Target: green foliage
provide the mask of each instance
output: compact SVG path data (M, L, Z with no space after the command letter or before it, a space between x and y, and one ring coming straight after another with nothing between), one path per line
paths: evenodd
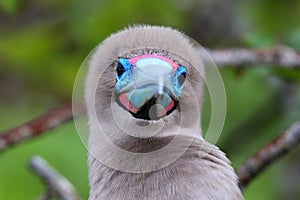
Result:
M298 30L292 31L290 32L288 36L287 43L287 45L299 51L300 49L300 29L296 29Z
M17 12L18 9L20 5L20 0L1 0L0 3L0 10L3 10L6 14L10 14L11 15Z
M247 12L247 16L251 17L251 21L253 25L258 32L262 32L267 34L271 37L275 37L279 39L285 36L287 32L293 31L297 29L299 25L299 21L300 13L298 12L300 8L300 2L296 0L287 0L289 1L279 0L275 1L269 0L265 0L261 1L257 0L255 1L246 1L245 4L242 4Z

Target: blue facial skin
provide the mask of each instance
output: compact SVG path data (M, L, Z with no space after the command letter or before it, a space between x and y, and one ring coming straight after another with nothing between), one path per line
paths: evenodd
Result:
M116 75L116 91L118 91L129 83L133 76L133 67L129 61L128 59L120 58L118 62L118 65ZM118 72L119 69L119 74Z
M180 66L179 66L172 81L175 95L179 98L181 95L183 87L185 82L186 74L187 72L186 67Z
M116 92L117 92L124 87L131 81L134 76L134 68L128 59L122 58L121 57L118 61L118 65L116 75ZM181 95L185 80L187 71L185 66L179 66L177 70L175 71L172 80L171 78L172 84L172 89L176 99L179 99Z

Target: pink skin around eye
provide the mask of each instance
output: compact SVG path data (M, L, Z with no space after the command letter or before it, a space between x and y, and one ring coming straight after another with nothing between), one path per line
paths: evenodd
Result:
M178 66L178 64L171 60L165 57L153 54L144 54L146 55L142 55L134 57L130 59L129 60L131 64L135 66L136 62L140 59L147 58L158 58L167 62L170 63L173 69L173 70L177 70Z

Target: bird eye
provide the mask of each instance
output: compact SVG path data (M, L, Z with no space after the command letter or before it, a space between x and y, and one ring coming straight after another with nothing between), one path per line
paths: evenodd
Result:
M123 65L122 65L119 61L116 69L116 72L118 77L121 77L122 75L126 70Z
M118 61L118 63L116 69L116 75L117 79L119 79L123 78L126 74L132 67L132 66L128 60L123 58L120 58Z
M185 81L186 77L186 68L181 66L181 68L180 66L177 70L177 79L180 86L182 86Z

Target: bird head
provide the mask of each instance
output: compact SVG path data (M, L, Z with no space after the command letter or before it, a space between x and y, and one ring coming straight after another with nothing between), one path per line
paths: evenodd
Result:
M182 118L182 113L185 112L187 117L184 127L188 127L200 122L196 119L199 115L203 98L204 78L204 66L197 50L193 45L188 37L182 33L171 28L155 26L136 26L128 28L110 36L98 46L93 53L89 62L89 70L86 81L86 92L85 97L90 123L92 125L98 123L100 117L104 124L110 125L100 125L108 128L107 129L111 132L122 123L130 129L132 129L134 123L151 123L164 122L169 129L179 123Z
M158 197L170 199L183 197L206 198L221 197L225 194L229 197L233 193L233 198L241 196L233 170L228 164L229 162L217 148L204 142L201 136L200 114L204 88L204 66L198 49L193 44L189 38L180 32L170 28L154 26L137 26L128 28L112 35L100 44L93 53L89 62L89 68L85 88L85 98L89 120L89 137L88 142L89 156L90 199L107 199L115 194L114 199L148 197ZM177 179L172 185L171 191L155 189L156 183L168 183L170 174L176 174ZM128 184L138 185L128 192ZM220 183L225 183L225 187L221 187L216 190ZM185 187L179 187L185 182L190 184ZM150 174L146 181L144 177L145 173ZM197 135L199 140L193 140ZM150 193L144 193L149 189Z

